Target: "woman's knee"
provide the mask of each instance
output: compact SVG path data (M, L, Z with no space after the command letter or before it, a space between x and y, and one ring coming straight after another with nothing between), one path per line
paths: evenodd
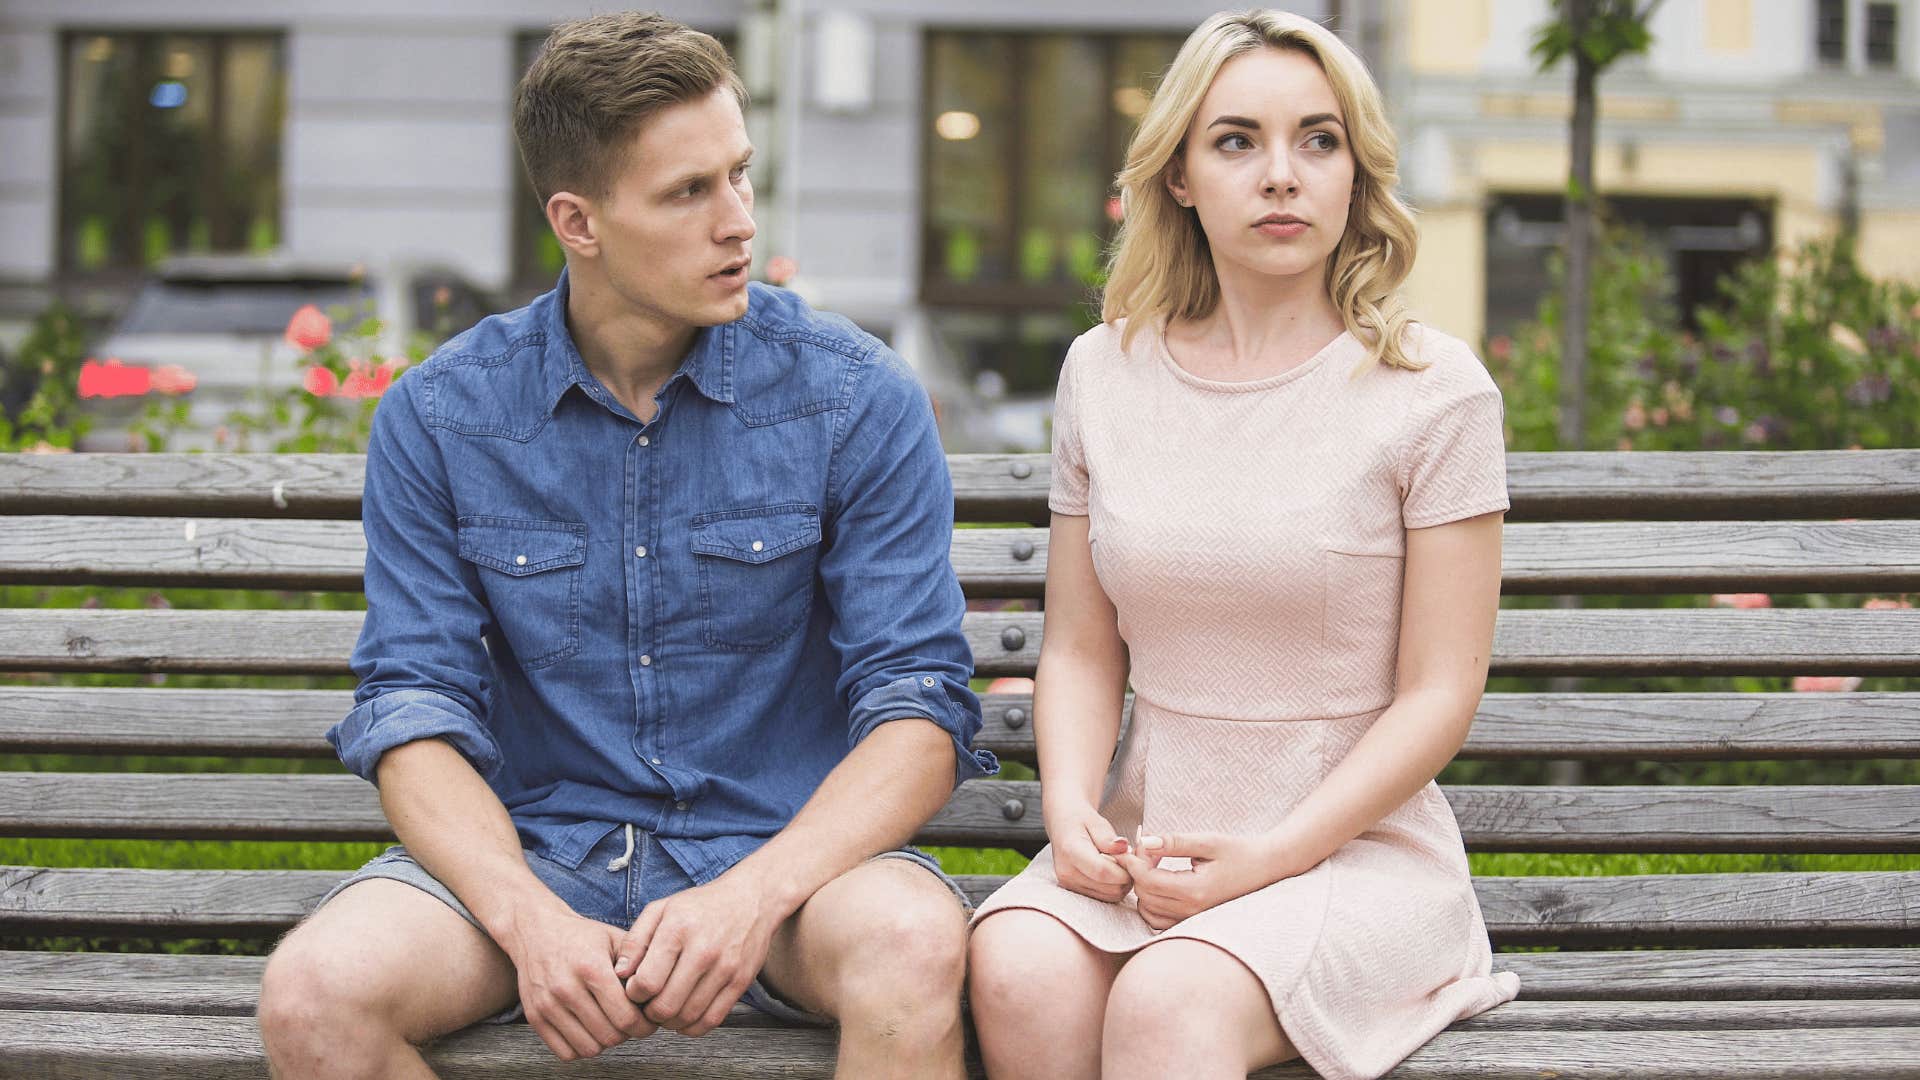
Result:
M1053 917L1036 911L1010 910L997 913L977 924L969 940L968 983L972 1011L1034 1016L1034 1005L1064 1006L1076 998L1105 993L1109 962Z
M1128 961L1116 978L1108 998L1103 1037L1104 1052L1117 1060L1144 1060L1155 1054L1177 1059L1221 1055L1254 1066L1294 1057L1294 1050L1280 1029L1264 984L1236 958L1217 947L1196 941L1171 939L1147 947Z

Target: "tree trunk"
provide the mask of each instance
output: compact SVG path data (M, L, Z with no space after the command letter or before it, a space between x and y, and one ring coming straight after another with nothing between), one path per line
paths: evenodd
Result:
M1585 449L1585 385L1590 301L1590 275L1594 229L1593 158L1597 107L1597 67L1583 48L1572 49L1574 64L1574 98L1570 137L1571 166L1566 204L1566 291L1559 384L1560 413L1557 438L1561 450ZM1593 0L1569 0L1568 9L1576 43L1584 37L1592 20Z
M1597 66L1585 50L1577 46L1570 51L1574 64L1574 97L1570 136L1570 171L1566 203L1567 238L1563 337L1559 378L1558 446L1562 450L1585 450L1585 381L1587 365L1593 235L1595 230L1593 164L1597 106ZM1568 0L1567 11L1576 44L1585 38L1592 22L1594 0ZM1571 760L1548 762L1548 783L1573 786L1584 780L1582 762ZM1550 680L1549 689L1557 693L1577 692L1581 683L1575 678L1561 677ZM1561 597L1560 608L1578 608L1579 596Z

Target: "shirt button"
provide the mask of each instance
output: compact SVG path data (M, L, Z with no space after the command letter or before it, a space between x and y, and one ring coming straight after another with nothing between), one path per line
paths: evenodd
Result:
M763 550L764 546L763 542L757 540L751 543L751 549L755 552L759 552Z
M646 447L650 445L650 441L649 437L645 435L642 435L637 438L637 444L642 447Z
M651 666L652 662L651 655L643 654L639 659L642 666L644 667Z
M656 757L649 760L651 764L657 766L662 765L662 759Z
M923 677L922 680L923 685L930 688L936 686L936 679L929 677Z
M686 811L689 807L689 803L685 801L677 801L675 804L675 809L679 811Z
M644 546L639 546L635 548L635 555L639 558L645 558L647 555L647 548Z
M515 565L526 565L527 561L527 557L524 555L517 555L515 558Z

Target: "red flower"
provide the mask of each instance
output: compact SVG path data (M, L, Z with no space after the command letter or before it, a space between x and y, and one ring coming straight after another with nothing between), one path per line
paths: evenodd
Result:
M1745 593L1743 594L1714 594L1711 598L1712 606L1742 609L1762 609L1771 607L1770 595L1761 593Z
M332 395L338 387L338 379L331 370L321 365L315 365L308 368L304 380L304 389L315 397L324 397Z
M326 344L331 338L331 322L316 305L309 304L303 306L294 313L286 328L284 336L286 341L302 351L310 351Z
M1792 679L1792 690L1796 692L1850 692L1858 689L1862 682L1861 677L1817 676L1800 676Z

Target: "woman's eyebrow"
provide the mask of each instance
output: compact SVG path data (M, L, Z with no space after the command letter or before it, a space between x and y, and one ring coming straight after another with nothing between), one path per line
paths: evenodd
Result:
M1238 126L1257 131L1262 127L1258 121L1250 118L1230 114L1218 117L1210 124L1209 128L1223 125ZM1345 127L1336 115L1331 113L1320 113L1302 117L1298 126L1303 129L1323 123L1332 123L1339 126Z

